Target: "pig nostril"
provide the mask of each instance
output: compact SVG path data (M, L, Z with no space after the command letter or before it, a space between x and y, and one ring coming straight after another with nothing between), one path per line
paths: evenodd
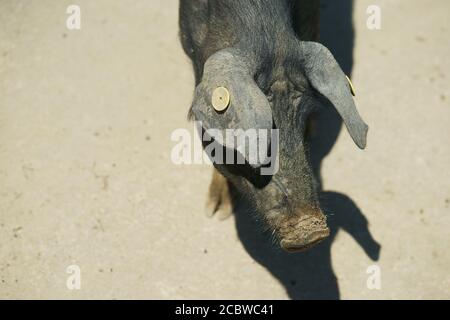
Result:
M295 252L307 250L320 242L329 236L330 231L326 223L326 217L321 213L320 209L316 210L310 210L307 215L295 215L279 220L278 231L280 238L281 238L280 245L283 249L289 252Z

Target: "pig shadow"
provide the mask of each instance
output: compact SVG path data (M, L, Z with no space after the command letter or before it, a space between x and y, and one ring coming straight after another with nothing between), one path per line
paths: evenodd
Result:
M328 217L328 223L331 233L326 240L308 251L300 253L287 253L281 250L277 244L273 242L270 235L262 230L263 226L249 213L248 206L243 199L233 201L235 213L235 219L238 236L244 247L253 259L266 268L285 288L291 299L340 299L339 284L332 268L331 255L331 246L339 230L343 230L350 234L372 260L378 260L381 246L372 237L368 228L368 221L354 202L347 196L341 193L326 191L322 189L320 168L322 161L329 153L335 143L342 126L342 121L334 108L330 106L316 113L316 129L317 135L311 138L310 148L312 168L320 187L320 200L323 208ZM321 1L321 42L331 50L347 75L351 74L353 63L354 30L352 22L353 0L344 0L340 1Z

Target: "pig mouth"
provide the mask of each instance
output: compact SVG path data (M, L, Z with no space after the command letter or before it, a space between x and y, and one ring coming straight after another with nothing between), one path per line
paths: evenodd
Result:
M283 222L279 229L279 234L281 239L280 244L281 248L288 252L301 252L309 249L316 245L325 239L330 235L330 231L327 225L325 216L311 216L301 219L292 217Z
M305 240L291 240L281 239L280 245L284 250L290 253L306 251L319 243L328 237L330 233L329 228L323 230L315 232L307 237Z

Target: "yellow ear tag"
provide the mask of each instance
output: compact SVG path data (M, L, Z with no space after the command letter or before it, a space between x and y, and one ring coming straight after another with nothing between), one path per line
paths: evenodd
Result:
M228 90L224 87L218 87L213 91L212 98L212 104L214 109L219 112L224 110L229 106L230 100L230 95Z
M350 90L352 95L355 96L355 90L353 85L349 77L347 75L346 78L349 84Z

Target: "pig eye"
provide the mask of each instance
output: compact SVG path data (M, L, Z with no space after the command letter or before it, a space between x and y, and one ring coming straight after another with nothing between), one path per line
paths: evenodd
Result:
M273 97L274 99L273 92L271 90L267 92L266 95L267 99L269 102L273 102Z

